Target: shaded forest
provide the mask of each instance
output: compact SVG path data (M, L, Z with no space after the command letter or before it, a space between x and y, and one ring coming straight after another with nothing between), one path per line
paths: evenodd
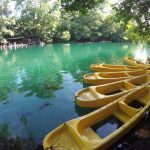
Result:
M5 0L0 1L0 43L7 44L7 38L28 37L36 37L43 41L47 43L56 42L85 41L121 41L150 42L150 35L149 37L150 29L149 25L150 21L150 9L149 0L142 1L136 0L130 1L124 0L115 4L108 0L97 0L87 1L83 0L82 3L78 0L73 1L69 0L54 1L44 0Z

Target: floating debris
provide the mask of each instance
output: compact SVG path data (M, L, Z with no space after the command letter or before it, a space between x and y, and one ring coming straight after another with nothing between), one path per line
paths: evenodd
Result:
M50 106L51 104L48 102L46 102L42 104L39 108L39 110L42 110Z

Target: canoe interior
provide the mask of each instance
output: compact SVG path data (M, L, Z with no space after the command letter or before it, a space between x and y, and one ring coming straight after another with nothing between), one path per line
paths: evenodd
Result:
M144 106L142 103L135 99L136 100L134 100L128 104L130 106L136 108L143 108Z
M108 78L119 78L120 76L120 78L132 76L140 76L150 73L150 71L144 70L140 70L142 71L132 71L122 72L108 73L97 73L89 74L85 75L85 78L88 79L93 79Z
M96 124L91 127L95 132L97 134L102 138L104 138L111 134L112 133L123 125L123 123L113 116L109 116L109 117L105 119L101 122Z
M77 143L76 143L72 137L68 128L66 127L68 126L63 125L59 128L60 129L55 131L57 132L53 132L53 134L47 139L46 143L49 143L46 145L50 145L50 147L48 146L43 149L50 148L50 150L61 150L65 149L63 150L67 149L76 150L80 150L80 148Z
M142 69L147 67L141 66L125 66L129 69Z
M127 72L128 75L133 76L137 76L146 75L144 74L149 73L149 71L143 70L141 71L136 71L138 72L135 71L131 72Z
M123 92L120 90L113 90L115 91L105 93L105 95L112 95L117 94Z
M139 60L137 60L133 58L128 57L127 59L132 60L130 61L135 61L140 64L145 64L141 61Z
M82 107L90 107L99 108L108 104L116 100L120 97L128 93L132 90L138 87L139 88L140 86L145 84L148 85L150 84L150 75L143 75L143 76L131 78L132 79L127 79L123 81L119 81L111 83L109 83L102 85L95 86L91 86L87 88L85 88L81 90L76 93L76 104Z
M60 126L53 131L47 135L44 141L44 148L47 148L52 146L52 148L61 149L81 150L82 149L105 149L126 133L130 129L139 121L144 112L149 109L150 103L150 86L146 86L146 87L139 88L133 91L127 95L108 105L94 111L86 115L76 119L72 120L71 120ZM104 127L109 129L107 131L102 129L104 128ZM102 132L105 131L107 132Z
M138 65L144 65L146 63L143 62L130 57L127 57L123 60L126 60L124 61L130 64L135 65L137 64Z
M121 73L99 73L99 75L98 73L99 77L106 78L112 78L123 77L127 77L129 76L125 73L123 72Z
M137 71L133 71L117 72L97 73L93 73L84 75L84 82L87 83L94 85L99 85L111 83L118 81L120 81L125 80L130 78L131 80L131 77L135 77L146 76L146 75L148 76L150 74L150 70L139 70ZM150 78L150 77L145 77L143 78L147 78L146 80L148 81Z
M139 64L146 64L140 61L136 60L136 63Z
M95 89L97 93L100 93L106 95L111 95L119 93L125 91L132 89L135 87L134 85L128 82L119 82L115 84L110 84L103 86L97 86Z
M148 88L143 88L143 89L133 93L134 94L130 94L129 96L118 103L119 102L114 102L112 106L111 104L108 108L109 109L103 109L96 114L95 113L92 117L90 116L80 121L82 122L78 123L82 126L84 123L84 127L85 127L87 123L87 127L90 126L92 128L95 124L99 124L99 123L104 121L105 123L105 119L106 119L111 116L115 117L118 120L124 124L127 122L139 112L150 100L150 87ZM86 129L82 130L81 131L82 127L80 127L80 132L83 136ZM138 104L138 108L135 104L135 103ZM102 138L100 135L100 139ZM133 104L134 102L134 106Z
M98 67L102 68L115 69L142 69L145 67L143 66L134 66L120 65L116 65L102 64L94 64L90 66L93 68L100 68Z
M147 83L147 85L150 81L150 75L146 75L148 76L142 76L137 78L131 79L129 81L130 83L137 86L142 85Z
M81 98L82 98L83 101L84 99L87 100L87 99L94 100L98 98L96 93L91 90L92 89L87 88L85 89L80 92L79 92L77 96Z
M101 66L111 68L115 68L124 69L126 67L122 65L123 66L119 65L110 65L104 64Z
M79 93L78 91L77 97L83 100L94 100L104 98L105 96L109 96L121 93L134 88L135 86L132 84L128 82L117 82L119 83L105 85L103 86L92 87L86 88L82 90Z
M97 74L87 74L86 76L85 74L85 79L93 79L91 80L95 79L99 79L98 78Z

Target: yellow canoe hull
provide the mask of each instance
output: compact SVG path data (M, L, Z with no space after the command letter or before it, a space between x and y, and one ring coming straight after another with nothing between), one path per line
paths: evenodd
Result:
M106 149L115 142L121 137L125 134L134 126L135 126L142 117L145 112L150 108L150 86L143 86L145 87L135 89L135 90L113 102L88 114L73 120L71 120L67 122L55 129L49 133L48 133L44 139L43 144L45 150L49 148L54 149L60 149L81 150L94 150L98 149L102 150ZM110 118L108 117L113 117L119 121L121 122L121 124L116 130L111 133L110 133L104 137L101 136L101 133L97 133L95 129L92 127L99 123L103 123L102 125L107 124L107 118ZM136 107L131 103L135 102L140 103L140 106ZM100 127L101 128L101 124Z
M122 96L128 93L133 89L140 85L140 86L149 82L150 82L150 76L148 76L144 75L146 76L141 76L130 79L128 79L123 81L119 81L112 83L101 85L95 86L91 86L87 88L85 88L77 92L76 91L75 98L76 104L82 107L93 107L98 108L106 105L112 102Z
M121 65L117 65L103 64L92 64L90 67L90 68L92 71L101 72L111 72L126 71L133 71L141 69L147 69L147 67L145 66L133 66Z
M146 63L143 62L130 57L125 57L124 59L124 63L125 62L130 65L135 66L139 66L144 67L145 66L146 68L146 65L148 69L150 64ZM148 60L147 62L149 62Z
M144 75L148 75L150 72L150 70L138 70L136 71L130 71L114 72L106 72L102 73L94 72L96 73L85 74L83 77L84 82L90 84L95 85L99 85L111 83L113 82L125 80L130 78Z

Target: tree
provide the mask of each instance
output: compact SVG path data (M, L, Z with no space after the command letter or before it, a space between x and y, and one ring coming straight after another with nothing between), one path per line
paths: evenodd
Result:
M58 26L57 26L54 37L56 42L60 41L59 42L69 41L71 38L70 29L71 23L71 19L72 19L74 15L72 13L68 12L67 12L63 9L61 9L61 15L60 15L58 20L59 20Z
M61 3L62 7L69 11L78 11L85 14L86 13L91 9L93 8L100 3L101 3L105 0L61 0Z
M111 14L113 15L108 16L103 22L100 28L102 34L102 38L105 40L118 41L122 41L123 39L124 29L122 28L120 23L118 23L114 22L115 14Z
M50 42L54 39L53 38L56 28L58 24L58 21L60 14L59 10L58 12L57 4L58 6L57 1L53 6L53 8L52 8L47 0L43 1L43 0L34 1L30 0L26 0L21 12L21 17L19 18L17 23L18 25L16 29L16 34L17 32L21 33L22 36L36 36L42 39L43 41ZM22 3L21 4L17 4L21 7Z
M121 1L122 2L118 1L118 5L114 7L117 13L116 12L116 17L119 22L123 22L122 25L122 27L127 29L128 27L128 22L130 21L134 21L135 26L134 33L146 41L149 41L150 37L150 0L123 0ZM73 11L78 11L85 14L86 13L93 8L99 4L103 2L103 0L61 0L62 8L63 6L66 10ZM124 27L123 25L124 22Z
M86 15L80 14L73 18L71 22L71 30L70 30L72 37L73 40L82 41L98 41L105 40L118 41L122 40L122 36L124 31L121 27L119 23L115 23L114 20L115 17L114 14L113 14L109 16L105 16L105 14L98 8L100 7L96 7L88 12Z
M6 34L7 35L13 36L14 34L13 29L12 31L9 27L14 24L15 24L15 19L11 17L8 16L12 13L8 10L8 5L10 1L8 0L4 1L3 0L0 4L0 43L2 43L6 44L7 42L5 38Z
M139 41L144 41L150 43L150 35L149 37L150 31L150 12L149 14L150 8L150 1L148 0L134 0L132 1L124 0L117 6L115 8L117 12L117 14L116 12L117 20L122 21L125 29L125 33L124 35L125 39L126 39L138 42Z
M144 37L150 34L150 0L131 0L133 1L128 0L124 0L115 7L115 8L117 12L116 17L117 15L117 18L125 23L126 26L130 20L131 22L131 20L135 22L135 32L139 34L139 35Z

